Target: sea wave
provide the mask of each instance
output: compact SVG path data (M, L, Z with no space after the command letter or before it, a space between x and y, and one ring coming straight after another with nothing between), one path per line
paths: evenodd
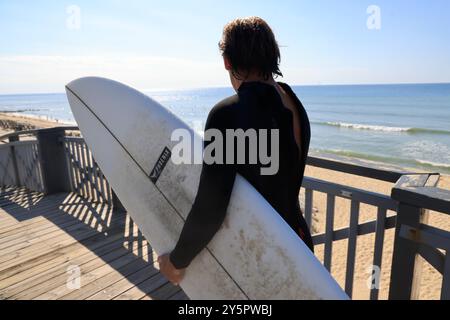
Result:
M402 127L396 127L376 125L358 124L349 123L341 122L312 122L312 124L350 129L361 130L377 131L390 133L395 132L399 133L418 134L431 134L450 135L450 131L445 130L431 129L422 128Z
M321 153L354 158L371 161L382 163L386 163L396 165L403 167L412 167L435 171L438 171L442 173L450 173L450 163L442 163L419 159L409 159L384 156L369 154L358 152L346 150L332 149L317 149L316 152Z
M415 160L419 163L426 166L441 168L446 168L450 169L450 162L449 164L433 162L432 161L420 160Z

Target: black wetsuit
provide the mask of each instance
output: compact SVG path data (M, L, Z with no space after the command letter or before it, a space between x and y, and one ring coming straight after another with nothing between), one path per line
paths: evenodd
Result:
M238 164L234 165L226 164L203 164L198 193L187 219L175 249L170 255L170 259L174 266L179 269L186 268L191 262L208 244L220 228L225 218L236 175L238 173L249 181L284 219L313 251L313 246L309 229L302 215L299 204L299 193L303 178L310 140L310 124L306 112L301 103L289 86L280 82L280 85L293 99L296 104L300 118L301 134L301 150L299 150L293 131L293 113L283 105L282 99L274 86L258 82L244 82L238 90L238 94L226 99L215 106L210 113L206 124L205 131L212 128L220 130L225 138L227 129L279 129L279 169L276 175L261 175L261 167L265 167L258 160L258 164Z

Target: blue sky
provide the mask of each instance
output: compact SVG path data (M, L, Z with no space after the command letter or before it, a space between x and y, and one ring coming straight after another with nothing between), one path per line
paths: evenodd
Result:
M77 77L92 75L110 77L142 89L181 88L228 85L227 75L224 71L217 46L224 24L233 18L254 15L260 16L267 20L274 30L282 49L282 70L285 75L284 81L295 84L415 83L420 82L450 82L450 0L367 0L249 1L217 1L195 0L191 1L105 0L96 1L0 0L0 93L39 92L62 92L65 83ZM381 9L381 30L370 30L367 26L368 14L367 9L372 4ZM80 9L80 28L71 28L69 23L74 16L68 9L72 4Z

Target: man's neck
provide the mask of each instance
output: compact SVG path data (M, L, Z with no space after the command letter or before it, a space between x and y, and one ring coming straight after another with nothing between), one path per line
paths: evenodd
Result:
M258 75L250 75L243 80L239 80L239 87L243 84L241 83L250 82L259 82L275 86L276 88L277 86L277 84L274 78L272 77L268 78L270 79L265 79L262 77Z

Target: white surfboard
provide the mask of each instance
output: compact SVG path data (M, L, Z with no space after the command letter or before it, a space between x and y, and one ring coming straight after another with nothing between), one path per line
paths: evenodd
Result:
M172 131L182 128L189 130L201 144L201 139L185 123L149 97L127 86L107 79L91 77L76 80L67 85L66 89L71 108L82 134L93 155L110 184L131 216L158 255L169 252L174 248L197 192L202 165L175 165L170 158L170 151L177 142L171 142ZM346 294L312 253L263 197L242 177L238 176L234 186L225 223L206 249L196 257L188 269L185 278L180 285L191 299L349 299Z

